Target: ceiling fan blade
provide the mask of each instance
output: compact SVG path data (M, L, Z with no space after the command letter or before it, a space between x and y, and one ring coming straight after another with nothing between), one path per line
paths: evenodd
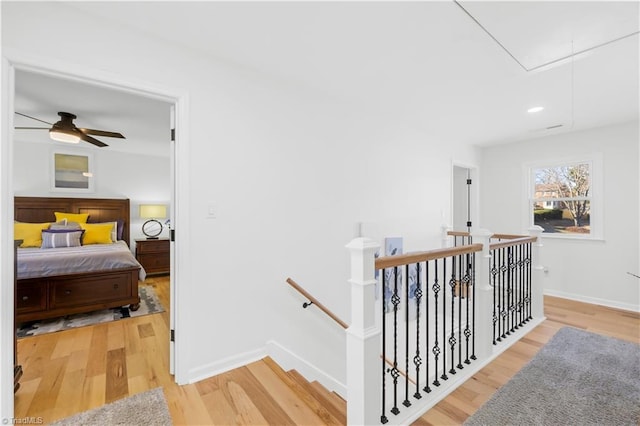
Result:
M15 112L15 114L28 118L45 123L46 124L51 125L54 123L50 123L40 119L18 112Z
M36 127L13 127L16 129L42 129L47 130L50 128Z
M79 138L84 141L95 145L99 147L104 147L108 146L108 145L90 136L80 132L78 134Z
M85 134L92 135L108 137L119 138L125 139L125 137L121 134L122 133L99 130L82 128L78 128L79 131Z

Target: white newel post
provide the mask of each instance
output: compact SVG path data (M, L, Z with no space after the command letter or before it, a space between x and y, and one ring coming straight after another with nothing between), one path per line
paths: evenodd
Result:
M371 425L380 423L381 397L381 331L376 324L375 303L375 253L380 247L379 243L366 238L356 238L346 246L351 252L351 277L348 281L351 285L351 321L347 333L347 425Z
M476 312L475 341L476 355L479 360L487 359L492 354L493 348L493 324L492 319L493 289L490 284L490 267L491 263L490 240L493 233L485 229L479 229L472 232L473 242L484 245L482 251L476 254L475 270L476 302L475 306Z
M528 229L530 236L537 237L536 242L532 243L531 263L532 267L532 299L531 303L532 309L532 316L535 318L544 318L544 299L543 278L544 268L541 262L541 248L543 245L541 239L541 235L544 229L536 224Z

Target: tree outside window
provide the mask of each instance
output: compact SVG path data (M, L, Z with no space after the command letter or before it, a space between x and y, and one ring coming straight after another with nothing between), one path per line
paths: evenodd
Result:
M591 176L591 164L586 162L562 165L550 167L536 168L532 169L534 182L533 195L533 223L544 228L544 233L577 234L591 234L591 203L592 199Z

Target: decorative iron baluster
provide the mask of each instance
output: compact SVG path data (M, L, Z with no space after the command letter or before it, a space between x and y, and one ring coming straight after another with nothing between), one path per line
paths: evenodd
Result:
M508 301L506 288L508 284L508 278L507 276L508 268L506 263L505 248L500 249L501 254L500 256L501 260L500 269L502 273L501 288L501 296L500 313L502 321L501 328L501 334L499 339L498 337L498 342L502 339L506 338L506 334L508 309L507 305Z
M518 261L517 259L519 283L518 297L517 302L518 300L518 323L516 328L518 328L524 324L524 266L523 255L524 245L518 245Z
M528 314L527 320L532 319L532 308L531 304L532 292L532 263L531 259L532 247L532 243L527 243L527 253L525 261L527 269L527 297L526 302Z
M413 361L416 373L416 389L413 396L417 399L421 399L419 384L420 380L420 365L422 364L422 360L420 356L420 305L422 296L421 281L421 270L420 263L416 263L416 285L414 295L415 295L416 313L416 352Z
M510 314L508 320L510 323L510 327L507 333L509 335L514 332L515 320L515 293L514 289L516 285L515 278L515 274L516 264L514 258L514 253L515 247L511 246L508 247L509 269L509 284L508 288L509 302L509 312Z
M493 335L493 344L496 345L496 337L497 325L498 319L496 311L496 306L498 302L496 294L496 290L498 286L497 279L498 273L498 269L496 266L496 262L497 254L495 248L492 252L492 266L490 270L492 287L493 287L493 309L492 313Z
M458 328L458 363L456 367L459 369L463 369L462 360L462 307L463 293L466 299L466 288L463 287L463 277L462 273L463 255L459 255L458 268L458 279L457 283L458 295Z
M409 392L409 324L409 297L410 285L409 264L406 264L405 267L405 372L407 376L405 379L405 399L402 404L406 407L412 406L408 398Z
M386 424L389 421L385 414L386 388L386 318L386 298L385 292L387 280L386 279L386 270L380 271L382 278L382 289L381 293L382 303L382 404L381 411L382 409L380 420L382 424Z
M394 353L393 364L390 373L393 379L394 388L393 397L393 405L391 412L396 415L400 412L397 406L398 378L400 374L398 368L398 354L397 350L398 336L398 307L401 301L398 292L398 268L396 265L393 269L394 275L394 292L391 299L393 306L394 319L393 320L393 335Z
M450 346L451 354L451 367L449 371L450 374L457 374L454 367L455 361L455 349L456 343L454 323L455 319L455 298L456 286L457 286L455 273L456 267L456 257L452 256L451 260L452 264L451 271L452 269L451 276L449 283L451 290L451 333L449 337L448 342Z
M425 387L422 389L427 393L431 392L429 381L430 362L429 364L430 340L429 341L430 334L430 323L429 319L430 315L429 302L429 288L430 282L429 275L429 261L425 261L425 356L426 366L425 364L426 374Z
M442 337L443 341L442 356L442 364L443 374L441 375L441 379L448 380L446 365L446 309L446 292L443 288L442 297ZM443 281L443 286L447 286L445 282L447 276L446 267L446 258L442 258L442 263L443 275L442 273Z
M441 288L438 282L438 264L437 260L434 261L435 269L434 273L435 277L434 283L432 287L434 294L434 312L435 328L434 345L432 349L432 353L434 354L434 379L433 383L436 387L440 385L438 378L438 360L440 352L438 337L438 296Z
M476 311L475 307L476 301L476 294L475 257L475 253L469 256L469 261L468 267L470 268L470 272L472 295L472 311L473 309L472 318L472 332L471 336L472 340L472 352L471 359L476 361L475 348L475 335L476 317L475 315ZM469 236L469 243L472 244L472 238L473 237Z
M466 317L466 323L464 333L466 341L466 358L464 362L466 365L470 364L469 355L469 339L472 334L469 325L469 313L470 307L469 303L470 295L469 288L471 283L470 268L470 255L466 253L466 271L465 275L466 295L465 301L466 305L466 311L465 309Z

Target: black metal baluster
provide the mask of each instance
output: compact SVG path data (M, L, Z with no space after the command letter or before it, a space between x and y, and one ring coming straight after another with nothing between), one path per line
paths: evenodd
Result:
M515 317L515 293L514 288L516 284L515 279L515 271L516 265L514 259L514 252L515 248L512 246L508 247L509 269L509 284L508 288L509 300L509 312L510 314L508 320L510 322L510 326L508 334L514 331Z
M386 388L386 297L385 293L386 285L386 270L381 270L380 272L382 276L382 337L382 405L381 409L382 411L381 415L380 420L382 424L386 424L389 421L385 414Z
M493 334L493 344L496 345L496 329L498 320L496 312L496 306L498 302L496 295L497 281L498 270L496 266L496 260L497 254L495 248L491 253L492 255L492 266L490 270L491 277L493 290L493 310L492 314Z
M405 267L405 372L406 376L405 381L405 399L402 404L406 407L412 406L408 398L409 392L409 297L410 285L409 264L406 264Z
M465 276L466 280L466 293L465 291L466 296L465 300L466 306L465 312L466 316L466 324L464 333L466 340L466 355L465 364L470 364L469 355L469 339L471 335L471 331L469 325L469 313L470 307L469 303L470 297L470 286L471 282L470 269L470 255L466 253L466 272Z
M433 383L436 387L440 385L438 378L438 360L440 352L438 337L438 295L441 288L438 282L438 264L437 260L434 260L435 269L434 273L435 277L434 283L432 289L434 293L434 318L435 322L434 345L432 351L434 355L434 379Z
M528 285L527 305L528 307L528 320L532 319L532 287L533 283L532 282L532 243L528 243L527 247L528 251L526 261L527 267L527 271L528 279L527 277Z
M463 294L466 299L466 289L467 288L463 287L464 283L462 272L462 267L464 255L459 255L458 268L458 280L457 284L458 292L458 345L458 363L456 367L459 369L463 369L462 360L462 306Z
M430 333L430 323L429 319L430 315L429 302L429 288L430 284L429 273L429 261L425 261L425 353L426 363L425 367L426 371L425 387L422 389L427 393L431 392L429 381L430 362L429 364L430 354L429 356L430 348L430 339L429 341Z
M524 324L524 263L523 259L524 245L522 244L518 246L518 261L519 281L518 304L518 328Z
M456 257L452 255L451 260L452 264L451 270L452 270L449 284L451 289L451 333L448 341L450 346L451 354L450 368L449 373L452 374L457 374L454 367L455 361L455 349L456 343L454 321L455 323L455 295L457 283L455 274L456 268Z
M442 293L442 335L443 342L442 354L442 365L443 373L440 377L444 380L448 380L446 365L446 292L446 279L447 275L446 268L446 258L442 258L442 266L443 272L442 276L443 280L443 285L444 287Z
M505 248L501 248L501 270L502 274L501 291L501 302L500 311L502 320L501 331L502 331L501 336L498 340L506 338L507 332L507 325L508 305L507 293L506 289L508 284L508 268L506 263L507 259L505 255Z
M420 263L416 263L416 286L415 290L416 310L416 352L413 361L415 366L416 376L416 389L413 396L417 399L421 399L421 395L419 391L420 375L420 366L422 362L420 355L420 323L421 319L420 312L420 305L422 296L421 281L421 270Z
M472 352L471 359L476 361L475 348L475 337L476 317L475 315L476 311L475 307L476 301L476 280L475 257L475 253L473 253L470 258L470 262L469 266L471 270L470 272L471 276L472 302L472 311L473 309L472 318L472 335L471 333L472 341ZM470 235L469 240L470 244L472 244L472 238Z
M391 300L392 300L394 312L393 335L394 352L393 365L390 372L393 379L394 388L393 397L393 405L391 412L396 415L400 412L397 406L398 378L400 374L398 368L398 353L397 355L398 331L397 327L398 325L398 307L401 300L398 293L398 268L396 265L393 270L394 272L394 292Z

